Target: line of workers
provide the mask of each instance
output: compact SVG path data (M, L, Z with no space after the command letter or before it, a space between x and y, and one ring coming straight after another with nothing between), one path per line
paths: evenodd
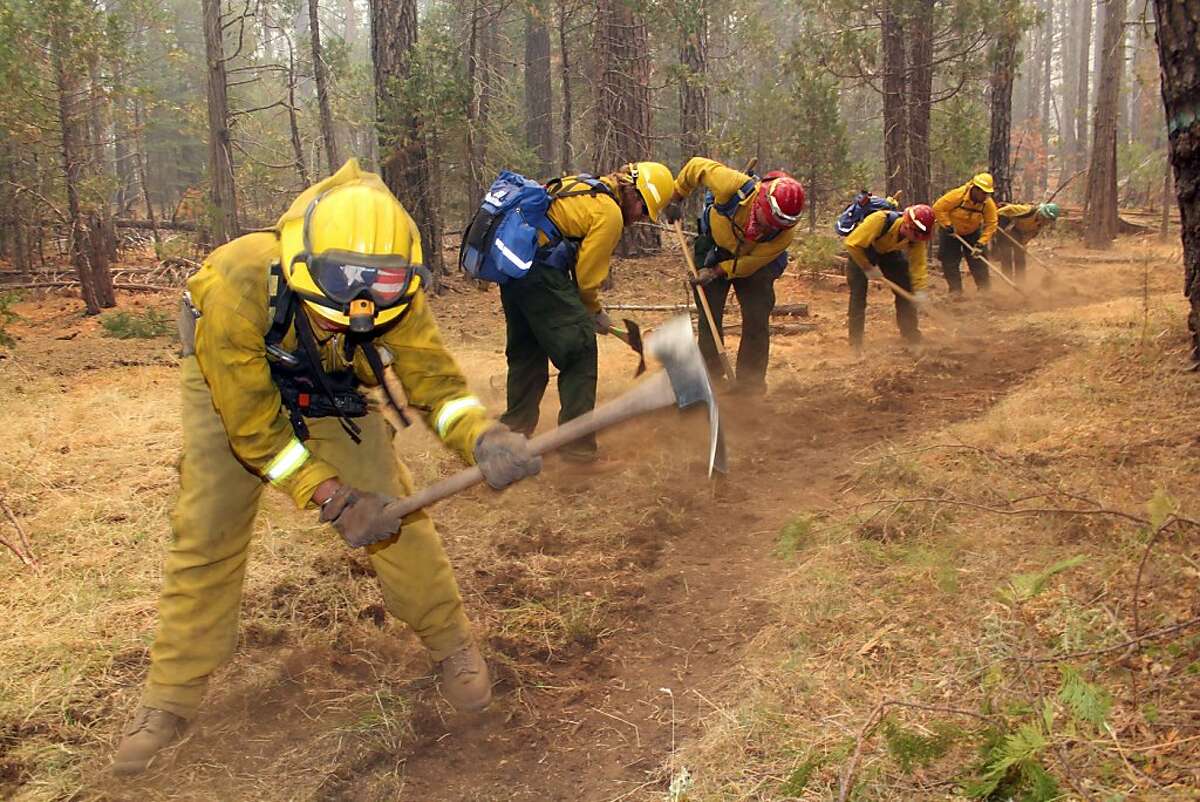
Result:
M528 447L553 362L559 372L560 422L582 415L596 404L597 334L613 330L598 294L623 231L639 221L678 221L685 200L701 191L707 196L694 249L700 267L693 286L710 302L718 330L731 289L742 307L736 391L765 392L770 312L806 197L800 182L780 171L758 177L697 156L676 175L658 162L636 162L596 179L563 179L547 215L577 250L568 270L535 261L525 277L500 289L507 328L507 410L495 420L476 396L442 340L424 291L430 281L415 224L381 179L352 161L299 195L272 229L250 233L214 250L190 282L180 312L183 453L148 677L140 706L124 731L112 768L124 776L142 772L186 731L216 671L233 656L250 542L262 489L271 484L369 558L388 611L411 628L429 651L444 698L459 711L482 711L493 697L490 673L476 642L450 562L431 518L423 509L396 520L387 502L413 492L412 478L393 450L391 427L360 391L377 385L398 409L415 410L448 449L479 468L488 484L497 490L540 471L542 461ZM978 253L1000 226L1013 235L1012 265L1023 270L1022 248L1058 210L1045 206L994 207L990 177L983 173L933 204L869 214L845 241L857 269L851 269L851 337L860 339L867 278L884 276L919 301L924 298L926 245L936 222L943 227L942 262L953 293L961 290L957 263L964 254L979 288L988 284ZM896 308L905 337L919 338L915 308L898 295ZM701 348L715 376L720 372L714 333L701 317ZM595 440L584 440L566 450L568 459L595 460ZM392 398L388 372L398 380L404 398Z

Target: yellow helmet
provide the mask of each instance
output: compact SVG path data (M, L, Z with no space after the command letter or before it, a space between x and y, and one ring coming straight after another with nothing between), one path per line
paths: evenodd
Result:
M979 188L986 193L990 194L994 194L994 183L993 176L987 172L981 172L973 177L971 183L974 186Z
M288 284L312 311L331 322L361 333L392 323L402 315L415 295L431 279L424 266L418 230L403 207L376 175L361 171L352 159L337 174L304 192L279 222L282 273Z
M674 193L674 178L671 170L662 163L643 161L630 165L629 177L642 198L648 215L653 222L657 222L661 209L669 203Z

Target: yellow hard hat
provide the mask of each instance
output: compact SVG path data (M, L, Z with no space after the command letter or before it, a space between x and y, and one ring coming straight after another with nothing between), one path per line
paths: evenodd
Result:
M388 324L400 317L423 284L429 283L429 273L424 269L419 233L401 204L374 174L361 172L349 163L310 198L301 215L289 211L280 224L281 268L286 281L312 311L330 321L362 333ZM306 198L304 193L293 208Z
M973 177L971 183L976 187L989 194L994 193L994 183L993 176L987 172L981 172Z
M656 162L645 161L635 163L630 166L630 178L641 196L650 219L654 222L658 221L660 210L668 204L674 193L674 178L670 169L663 164Z

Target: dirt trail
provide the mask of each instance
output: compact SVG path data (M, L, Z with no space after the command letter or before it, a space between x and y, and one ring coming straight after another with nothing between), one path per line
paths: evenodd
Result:
M762 625L768 609L756 591L782 568L770 553L781 526L807 508L828 506L852 457L865 447L934 422L950 422L977 414L1047 360L1060 343L1033 332L998 354L982 353L981 342L964 341L934 350L910 368L893 371L853 393L837 377L814 383L784 380L765 402L726 397L723 405L732 459L731 476L710 490L678 471L670 479L694 484L675 496L684 518L668 528L650 524L629 536L652 547L649 563L639 570L640 593L625 610L628 618L620 634L555 669L558 682L571 688L570 692L539 694L529 711L508 721L487 717L475 727L445 729L436 721L407 758L404 772L412 799L479 800L616 800L664 790L672 747L696 732L696 716L713 712L710 701L726 672ZM608 448L633 455L645 441L637 431L609 437ZM355 787L372 782L362 775L340 786L337 798L356 798Z

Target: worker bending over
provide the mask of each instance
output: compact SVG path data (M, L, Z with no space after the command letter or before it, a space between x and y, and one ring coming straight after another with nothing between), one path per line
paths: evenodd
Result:
M926 299L927 267L927 245L934 227L934 215L930 206L924 204L907 207L903 212L880 210L867 215L845 238L845 247L853 263L847 266L847 277L850 290L849 311L849 342L856 354L861 353L865 324L865 312L867 303L868 279L879 280L884 278L911 294L922 304ZM914 346L921 341L917 305L898 293L894 293L897 325L906 342Z
M1026 246L1046 228L1053 226L1061 211L1056 203L1036 204L1005 204L998 209L999 231L990 251L999 259L1001 267L1008 276L1018 282L1024 281L1026 266Z
M774 282L783 274L787 264L787 250L806 200L803 186L788 174L774 170L760 178L735 170L709 158L693 157L677 176L667 220L678 220L682 203L699 187L705 188L708 196L699 221L699 233L694 246L699 275L693 282L709 301L718 336L723 337L723 313L730 288L734 289L741 307L742 327L736 367L737 390L752 394L765 394L770 340L769 327L770 314L775 304ZM700 347L712 375L723 375L714 336L704 315L700 319Z
M117 751L113 769L122 775L142 772L196 714L212 673L231 658L238 640L238 619L250 541L259 500L267 482L290 497L299 508L314 510L353 547L365 547L389 611L412 628L434 659L444 696L459 710L480 710L491 701L490 675L473 637L452 569L430 516L419 510L398 521L384 509L390 500L413 492L410 474L395 458L392 432L379 412L369 410L359 387L384 383L385 371L393 371L408 401L446 446L479 467L491 487L500 488L541 469L523 437L490 419L443 343L423 290L428 281L415 224L378 176L362 171L353 159L332 176L302 192L272 230L250 233L216 249L188 283L189 295L180 318L183 440L179 496L171 517L172 533L159 605L159 624L142 702Z

